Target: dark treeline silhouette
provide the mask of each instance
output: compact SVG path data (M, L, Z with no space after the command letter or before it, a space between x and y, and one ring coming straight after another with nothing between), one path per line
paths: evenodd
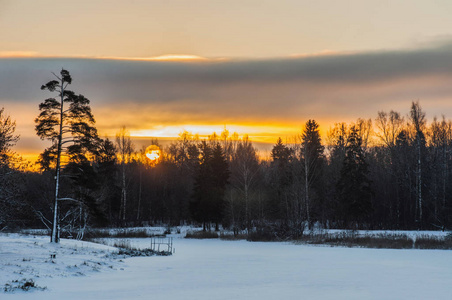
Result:
M285 143L280 137L274 145L269 158L262 159L250 140L225 131L218 135L214 133L206 140L186 132L181 133L178 139L163 149L158 160L152 161L146 157L145 149L135 149L125 128L120 130L115 141L96 137L95 149L77 155L63 164L60 191L64 196L79 200L60 203L61 232L73 232L91 226L127 226L200 224L205 230L218 229L220 225L235 232L259 230L275 234L279 237L300 237L307 227L381 229L451 229L452 220L452 122L436 118L429 125L418 102L413 102L409 113L405 117L397 112L379 112L376 120L358 120L352 124L338 123L329 129L326 138L322 140L317 122L308 119L302 132ZM18 138L13 134L14 124L2 111L0 136L1 158L1 204L0 226L51 226L55 185L53 164L41 159L41 172L27 171L11 161L13 156L7 153Z

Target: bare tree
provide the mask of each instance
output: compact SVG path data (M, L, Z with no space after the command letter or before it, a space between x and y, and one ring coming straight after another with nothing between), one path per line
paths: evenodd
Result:
M417 101L412 103L410 114L410 120L413 132L416 151L416 183L417 205L417 211L418 213L416 217L422 228L423 216L423 196L422 192L423 180L422 173L423 163L422 165L423 157L423 150L425 147L425 137L424 132L426 124L425 115L420 106L419 101Z
M121 195L120 214L119 216L120 220L125 221L126 219L127 197L126 167L129 162L131 161L131 157L133 152L133 146L130 138L130 134L124 125L116 135L116 143L117 149L119 156L119 160L121 164Z
M376 125L379 130L377 135L384 143L388 147L392 149L395 145L397 137L403 128L404 124L404 118L397 112L391 111L388 113L382 111L378 112L378 115L376 119Z
M19 139L19 136L15 134L16 123L12 120L10 116L5 114L4 108L1 108L0 111L0 163L3 164L7 163L10 152L11 147L13 147Z
M357 129L362 141L362 145L365 150L367 149L369 142L369 140L372 135L373 130L372 129L372 120L370 119L365 120L365 119L358 118L356 122L355 126Z
M240 193L244 202L245 209L244 213L245 225L248 231L250 226L250 198L253 186L255 185L257 176L259 169L258 157L257 156L256 151L248 137L247 136L237 143L237 148L233 156L231 163L231 182L235 189L241 192Z
M11 208L17 204L15 200L17 197L17 184L13 167L11 148L18 141L19 137L15 132L16 123L12 120L10 116L6 115L3 107L0 110L0 228L9 220Z

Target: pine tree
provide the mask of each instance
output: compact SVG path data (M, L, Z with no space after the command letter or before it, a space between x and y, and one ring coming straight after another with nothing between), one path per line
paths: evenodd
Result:
M98 138L96 129L94 126L95 121L89 105L90 101L82 95L77 95L72 91L66 89L72 82L72 78L70 74L67 70L62 69L59 76L54 74L57 79L50 81L46 84L41 86L41 90L46 90L57 93L57 98L49 98L39 105L40 115L35 119L37 135L42 139L46 139L51 141L52 145L44 151L40 158L40 161L43 168L50 168L54 166L55 170L55 192L53 218L53 223L51 237L51 242L59 243L59 201L66 200L76 200L74 199L60 197L60 180L62 161L62 157L66 156L67 160L77 160L81 161L86 160L86 155L95 152L96 144Z

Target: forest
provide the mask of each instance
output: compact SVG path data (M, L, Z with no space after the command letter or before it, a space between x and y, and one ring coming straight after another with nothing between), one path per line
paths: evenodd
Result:
M35 119L37 136L51 141L51 146L42 152L37 163L38 169L33 169L12 150L19 137L15 133L15 122L12 116L7 115L4 108L0 110L0 230L16 228L48 228L64 236L96 227L199 224L206 230L218 230L221 226L237 233L253 231L271 232L280 237L299 238L307 228L392 229L416 230L421 229L449 230L452 223L452 123L444 117L428 122L419 102L412 102L407 114L379 111L375 119L359 119L352 123L337 123L328 130L326 136L321 136L318 122L308 119L299 135L276 140L268 157L264 157L247 136L228 132L214 133L205 139L184 130L170 145L162 146L156 138L153 149L160 149L159 156L152 160L147 158L145 148L135 149L126 127L120 128L115 138L102 138L98 136L88 99L66 89L72 80L68 71L62 70L56 79L40 88L56 95L39 104L41 114Z

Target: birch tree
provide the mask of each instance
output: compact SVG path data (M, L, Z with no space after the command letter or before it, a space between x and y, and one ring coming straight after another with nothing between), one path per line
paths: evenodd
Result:
M423 195L422 191L423 183L423 169L424 153L426 144L424 132L426 124L425 114L422 110L418 101L416 102L412 102L410 113L410 121L413 132L414 138L415 147L416 155L416 168L415 172L416 176L416 187L417 203L416 210L417 208L416 220L422 228L423 218Z
M248 137L245 137L237 143L237 148L232 157L231 166L231 183L234 188L238 190L244 203L244 223L248 231L251 225L250 214L250 205L252 193L257 180L259 169L259 163L256 151Z
M133 151L133 146L130 137L129 133L125 127L122 127L116 135L116 144L120 162L121 164L121 197L120 212L119 219L124 222L126 220L127 196L126 168L128 164L131 160L131 158Z

